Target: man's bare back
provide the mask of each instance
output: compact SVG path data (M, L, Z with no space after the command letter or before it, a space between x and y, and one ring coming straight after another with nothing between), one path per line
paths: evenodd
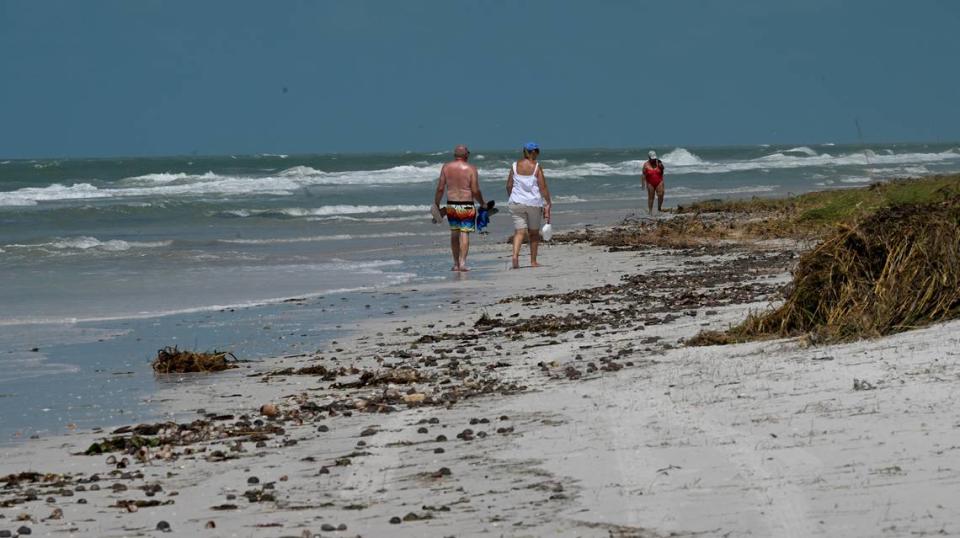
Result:
M441 182L445 182L447 201L466 202L472 202L474 199L474 193L477 189L476 184L478 180L478 174L475 166L461 160L455 160L445 164L441 171Z

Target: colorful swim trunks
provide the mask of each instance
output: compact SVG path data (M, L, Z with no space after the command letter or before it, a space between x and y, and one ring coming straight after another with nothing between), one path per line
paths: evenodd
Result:
M477 214L473 202L461 202L447 201L446 213L450 229L468 233L476 230L475 223Z

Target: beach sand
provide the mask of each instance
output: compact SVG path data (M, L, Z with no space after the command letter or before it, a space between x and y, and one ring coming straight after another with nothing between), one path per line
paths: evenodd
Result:
M470 256L498 270L437 282L456 298L424 316L368 320L318 354L279 358L202 383L169 383L155 398L176 413L191 413L207 422L182 430L207 439L147 451L145 461L119 452L90 456L80 454L106 433L82 432L1 448L0 476L30 472L63 476L23 476L0 487L0 531L29 527L35 536L153 536L161 520L181 536L893 536L960 533L959 469L960 415L953 404L960 377L957 322L851 344L811 347L792 339L713 347L685 347L682 341L703 329L722 329L779 298L798 246L773 242L749 245L723 244L684 250L653 248L616 252L581 244L550 245L542 253L543 268L509 271L506 245L481 245ZM279 405L281 417L261 417L258 410L265 402ZM323 365L326 376L284 372ZM419 286L384 291L412 295L425 290ZM228 438L223 430L258 430Z

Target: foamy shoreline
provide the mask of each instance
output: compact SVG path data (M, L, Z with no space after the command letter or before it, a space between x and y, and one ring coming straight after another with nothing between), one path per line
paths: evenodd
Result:
M263 446L226 439L177 448L177 459L136 463L117 470L104 456L75 456L101 436L86 433L45 439L1 450L0 476L30 470L74 475L65 485L26 484L0 493L1 503L34 488L37 500L0 508L0 530L28 525L35 535L127 536L152 533L161 519L181 536L422 535L629 536L757 534L781 536L906 534L954 529L960 509L951 499L959 472L950 468L960 436L950 396L960 375L955 349L957 322L872 341L802 349L794 340L703 348L683 348L680 341L704 328L721 328L765 304L772 290L786 281L779 249L609 252L583 245L555 245L543 251L544 269L494 272L492 277L437 283L460 297L431 313L405 319L368 321L350 338L333 343L320 360L305 356L282 358L257 366L260 373L315 364L387 371L389 366L412 365L440 378L416 385L418 394L441 394L445 376L455 385L489 379L527 387L517 395L490 394L390 413L342 412L320 419L304 411L302 426L289 419ZM208 385L181 384L156 395L173 411L256 416L259 405L272 401L287 410L302 409L305 401L325 405L344 397L368 400L390 387L335 389L315 376L281 375L269 377L227 376ZM558 319L557 331L511 334L508 325L475 326L482 314L495 323ZM470 256L507 266L504 246L483 244ZM688 283L693 295L652 288L657 283ZM161 501L133 512L122 507L130 500ZM504 298L542 294L564 297L501 302ZM852 378L867 379L874 390L852 390ZM272 501L250 502L248 492L270 493ZM746 272L749 279L721 282L721 277ZM644 275L625 288L622 276ZM43 520L59 507L63 519ZM36 521L13 521L25 512ZM382 293L413 293L404 287Z

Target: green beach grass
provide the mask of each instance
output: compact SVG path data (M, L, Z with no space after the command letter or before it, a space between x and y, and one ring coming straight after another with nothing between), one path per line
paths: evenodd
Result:
M756 198L749 200L709 200L678 207L677 214L722 213L731 213L751 217L743 223L748 235L752 232L761 237L801 237L818 236L838 225L854 223L884 208L902 205L931 204L960 196L960 174L913 179L898 179L858 188L818 191L787 198Z

